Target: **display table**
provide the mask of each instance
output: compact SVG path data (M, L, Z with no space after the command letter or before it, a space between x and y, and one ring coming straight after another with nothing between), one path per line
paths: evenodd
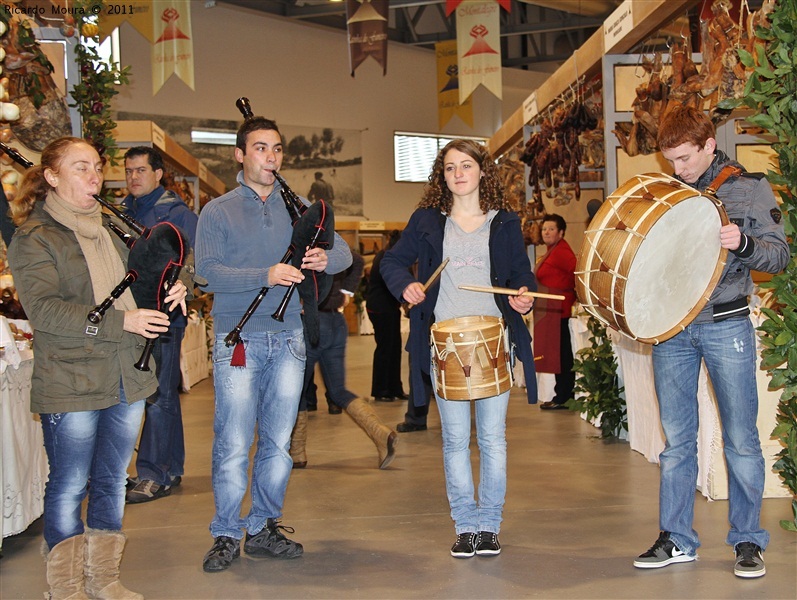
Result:
M210 371L210 363L208 355L206 323L194 313L189 316L181 348L180 365L183 391L189 391L191 387L208 376Z
M618 364L619 385L623 387L627 407L628 429L627 439L632 449L644 455L649 461L658 463L658 458L666 443L658 415L658 402L653 382L652 347L633 340L618 332L608 330ZM698 389L699 420L698 443L698 477L696 486L708 499L728 499L728 485L719 415L715 399L704 364L701 368ZM769 377L765 371L757 369L757 382L759 398L758 428L766 469L764 497L787 497L791 494L772 468L781 446L769 437L775 425L775 418L780 391L767 391ZM571 339L574 352L589 345L589 333L586 326L587 317L570 318ZM538 374L541 402L553 397L553 374ZM761 314L756 311L750 317L755 328L760 324ZM759 343L757 350L760 356L761 348Z
M22 532L43 513L44 490L48 475L48 464L43 442L43 436L38 417L30 412L30 397L33 362L32 351L16 349L5 317L0 317L0 341L3 347L3 356L0 360L0 430L2 437L0 444L0 489L2 489L3 509L0 525L0 547L2 538Z

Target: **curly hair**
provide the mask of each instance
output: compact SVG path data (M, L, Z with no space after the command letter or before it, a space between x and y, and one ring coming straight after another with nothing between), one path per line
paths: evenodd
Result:
M52 187L46 180L43 172L48 169L57 174L69 148L78 144L90 145L84 139L73 137L61 137L48 144L41 154L40 164L30 168L25 172L18 191L13 200L9 202L9 213L15 225L20 226L25 222L32 211L36 202L45 200Z
M504 197L503 190L499 177L498 167L492 159L486 147L473 140L457 139L450 142L438 153L429 177L429 182L425 185L423 198L419 204L418 208L438 208L446 214L450 215L453 203L453 196L445 181L444 161L449 150L455 149L471 157L479 166L483 176L480 181L479 188L479 204L482 211L486 213L490 210L506 209L511 210L510 204Z

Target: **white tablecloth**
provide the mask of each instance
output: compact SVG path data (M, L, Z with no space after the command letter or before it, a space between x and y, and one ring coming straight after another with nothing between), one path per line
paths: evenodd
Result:
M180 364L182 379L182 389L187 392L196 383L208 377L210 370L210 362L208 353L206 323L195 314L189 317L181 348Z
M635 341L616 331L608 330L618 364L618 374L627 404L628 430L627 438L632 449L642 454L651 462L657 462L665 443L658 412L658 402L653 381L651 346ZM726 499L728 494L727 473L725 465L719 413L704 365L700 374L698 389L699 419L698 446L698 479L695 486L709 499ZM766 465L765 497L787 497L791 494L771 468L781 447L769 437L775 424L776 409L780 393L767 390L769 378L766 372L759 369L757 375L759 402L758 429ZM586 326L586 316L570 319L571 338L574 352L589 345L589 333ZM542 374L537 376L540 389L540 401L550 400L553 396L554 375ZM760 324L760 315L756 312L750 317L756 327Z
M30 394L33 363L31 350L21 350L16 368L4 358L0 360L0 429L3 437L0 446L0 489L2 489L3 509L0 525L0 546L2 538L19 533L24 530L43 513L44 488L48 475L48 464L43 442L43 436L38 417L30 412ZM0 327L8 327L3 320Z

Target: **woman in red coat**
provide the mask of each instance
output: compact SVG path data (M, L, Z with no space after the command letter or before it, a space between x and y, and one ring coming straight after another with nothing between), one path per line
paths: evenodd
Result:
M542 237L548 251L537 263L535 273L541 289L549 293L565 295L565 300L538 300L535 306L535 319L534 346L537 372L555 373L555 395L552 400L541 403L540 408L547 410L566 409L565 403L573 396L575 378L568 321L575 298L575 276L576 258L570 246L564 239L566 228L566 221L559 214L549 214L544 217L542 223Z

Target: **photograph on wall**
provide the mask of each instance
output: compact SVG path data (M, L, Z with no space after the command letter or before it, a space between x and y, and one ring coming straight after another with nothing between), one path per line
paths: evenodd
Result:
M277 122L284 141L284 158L280 174L294 192L312 201L323 199L332 204L336 216L363 216L361 133L355 130L289 125ZM201 160L210 171L222 180L228 190L237 187L236 176L241 166L234 158L235 133L241 121L206 119L125 112L118 112L116 120L148 120L154 122L195 158ZM200 138L200 132L208 133L209 143L192 141Z

